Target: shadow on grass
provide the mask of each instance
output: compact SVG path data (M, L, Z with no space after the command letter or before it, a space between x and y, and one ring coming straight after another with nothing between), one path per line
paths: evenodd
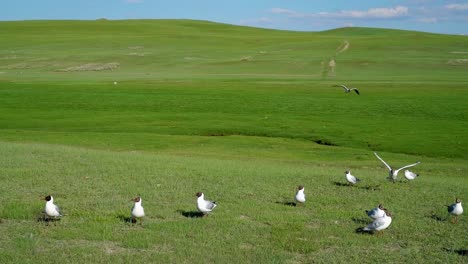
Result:
M275 203L283 205L288 206L296 207L298 205L294 202L288 202L278 201Z
M432 215L427 216L427 217L432 219L438 221L442 222L447 221L447 218L442 217L434 213L430 214Z
M176 211L185 217L190 218L201 218L205 215L201 212L195 211L190 211L178 210Z
M374 233L375 232L371 231L364 230L364 227L360 227L358 228L354 231L358 234L369 235L373 235Z
M454 250L446 248L442 249L447 252L456 253L462 256L468 256L468 249L458 249Z
M120 215L117 216L118 219L125 223L134 223L132 224L136 223L136 219L132 218L132 217L120 214Z
M52 223L56 224L55 223L61 220L61 218L57 218L49 217L42 213L42 214L37 215L36 217L36 221L38 222L42 222L47 224L47 225L51 223Z
M359 185L359 183L355 185L353 185L346 183L334 181L333 183L335 186L346 187L350 187L362 189L369 190L381 190L380 185L370 186L372 185Z

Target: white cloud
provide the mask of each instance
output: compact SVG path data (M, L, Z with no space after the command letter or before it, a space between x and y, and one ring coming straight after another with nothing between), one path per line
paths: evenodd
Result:
M293 10L281 8L273 8L269 11L274 14L286 15L290 17L300 17L298 18L306 17L339 18L343 18L347 19L351 18L364 19L381 19L403 17L408 15L408 7L404 6L395 6L397 7L385 8L371 8L367 10L344 10L336 12L322 12L307 14L301 13Z
M306 15L304 14L293 10L281 8L273 8L269 11L274 14L278 14L287 15L293 17L305 17Z
M445 8L452 10L457 10L459 11L468 10L468 3L463 3L465 4L451 4L445 5Z
M335 13L331 13L328 15L332 17L353 18L391 18L400 17L408 15L408 8L404 6L397 6L393 8L371 8L366 11L345 10Z

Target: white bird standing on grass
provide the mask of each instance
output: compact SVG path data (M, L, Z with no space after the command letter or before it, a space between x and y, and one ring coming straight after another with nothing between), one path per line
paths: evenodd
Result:
M131 200L132 202L133 200L134 204L131 210L132 222L136 221L137 218L140 219L140 225L141 225L143 221L143 217L145 216L144 209L142 206L142 200L140 196L137 197Z
M374 152L375 156L388 168L389 172L389 179L393 181L394 183L397 178L397 175L400 170L414 166L419 164L421 162L419 161L413 164L407 165L396 170L395 170L389 165L381 158L380 158L376 152Z
M447 207L449 214L456 216L455 217L455 222L454 221L453 217L452 219L452 223L457 223L458 223L458 216L462 214L463 213L463 209L461 201L459 198L456 198L455 203Z
M363 231L367 231L371 232L376 231L381 231L389 227L392 221L392 214L388 211L385 208L384 211L383 217L377 218L371 223L362 229Z
M52 196L51 195L47 195L44 199L46 202L44 213L49 217L57 218L62 216L61 212L58 206L54 204L54 200Z
M304 187L303 185L299 185L297 189L297 192L295 196L295 201L296 199L297 204L304 204L306 200L306 199L304 191Z
M340 85L333 85L336 87L342 87L345 91L345 93L348 93L354 90L359 96L360 94L357 88L348 88L346 85L342 84Z
M358 182L360 182L360 180L351 174L350 171L345 171L345 177L348 182L353 185L357 183Z
M417 176L418 178L419 174L414 173L408 170L405 170L404 173L405 173L404 175L407 180L412 180L416 179Z
M204 193L202 192L198 192L197 194L196 192L197 200L197 209L201 212L202 212L204 217L206 215L209 213L217 206L216 203L217 202L214 202L207 200L204 199Z
M384 217L385 213L384 208L382 204L380 204L375 208L374 208L371 210L366 210L367 215L374 220L379 218Z

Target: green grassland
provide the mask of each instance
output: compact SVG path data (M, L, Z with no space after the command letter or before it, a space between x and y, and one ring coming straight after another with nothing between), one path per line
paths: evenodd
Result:
M466 217L462 216L458 224L451 224L445 205L453 203L455 196L468 201L468 120L468 37L395 30L364 28L346 28L320 32L292 32L233 26L202 21L178 20L141 20L119 21L32 21L0 22L0 231L0 263L88 263L127 262L211 263L418 262L463 263L467 258L460 253L468 249ZM393 223L383 235L358 234L354 230L369 223L364 211L374 207L381 202L394 213ZM422 176L412 182L388 183L386 170L373 154L375 150L393 166L402 166L420 160L421 164L413 169ZM39 198L51 193L66 215L61 221L49 225L37 220L45 203ZM219 206L206 218L191 217L196 210L194 193L202 190L208 199L216 200ZM127 222L132 203L128 200L140 194L147 216L142 227ZM294 187L304 184L308 201L305 207L292 207ZM363 181L356 187L345 186L344 173L348 168ZM358 87L362 95L348 94L333 85L343 83ZM336 63L334 74L327 66L333 57Z

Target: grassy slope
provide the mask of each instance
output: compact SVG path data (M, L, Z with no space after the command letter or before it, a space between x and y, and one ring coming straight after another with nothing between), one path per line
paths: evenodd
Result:
M231 26L200 21L162 20L158 21L47 21L1 22L0 65L0 173L2 200L0 229L10 235L0 240L0 245L5 251L0 262L24 259L46 261L51 251L61 251L57 261L73 259L123 262L138 254L143 259L186 263L193 258L210 263L239 259L243 262L303 262L335 260L383 260L381 255L366 256L370 251L384 254L388 260L435 260L455 262L463 259L449 250L466 248L466 240L458 235L466 228L466 221L455 227L446 223L443 205L452 201L454 195L466 194L466 132L467 64L451 65L448 60L464 58L467 44L466 37L391 30L353 28L314 33L276 31ZM354 234L353 230L365 222L362 211L383 202L397 215L384 239ZM384 181L385 171L370 151L377 150L388 160L397 165L422 159L416 170L424 176L413 184L391 184ZM47 228L32 220L43 205L36 197L51 191L69 215L55 227ZM220 206L213 217L206 219L188 219L182 214L194 210L193 193L203 189L209 198L218 200ZM137 193L143 194L148 219L144 229L130 227L120 219L128 215L128 199ZM280 204L291 199L293 186L304 183L311 203L300 211ZM343 41L350 42L350 48L337 56L337 77L323 78L321 63L332 57ZM112 71L61 72L56 71L89 63L107 63L118 62L120 67ZM365 181L362 188L349 188L338 185L346 168L350 168ZM330 85L343 82L360 87L362 95L346 94ZM80 146L76 148L37 144L33 142ZM331 147L314 144L319 140L339 146ZM197 242L203 244L203 250L196 251ZM49 187L44 181L54 179Z

